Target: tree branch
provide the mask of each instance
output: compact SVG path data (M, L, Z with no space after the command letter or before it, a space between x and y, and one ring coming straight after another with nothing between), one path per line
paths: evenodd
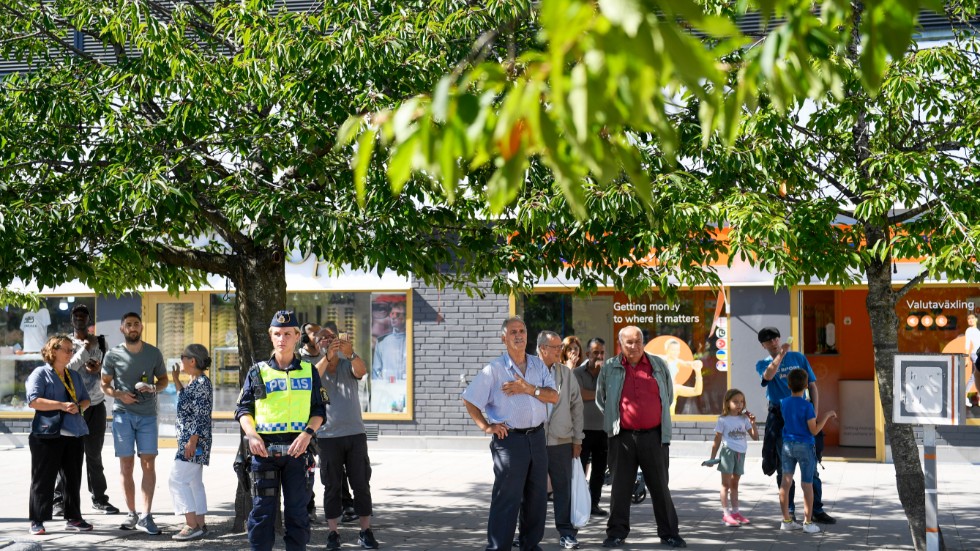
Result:
M934 208L939 203L939 199L933 199L914 208L887 218L887 223L890 225L900 224Z
M160 243L155 243L153 252L159 256L161 260L167 264L194 269L231 278L233 274L231 255L207 252Z
M919 284L922 283L927 275L927 271L922 271L918 274L897 291L895 293L895 297L896 301L902 298L907 292L911 290Z

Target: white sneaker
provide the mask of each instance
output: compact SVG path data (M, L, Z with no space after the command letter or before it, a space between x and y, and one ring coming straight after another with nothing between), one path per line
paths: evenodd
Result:
M134 512L129 512L124 521L120 524L120 529L127 530L135 530L138 522L139 518L138 514Z
M821 532L821 528L816 524L811 522L812 523L804 523L802 527L805 533L812 534Z
M794 531L802 529L803 527L802 525L796 522L792 521L786 522L788 521L781 521L780 528L781 531Z

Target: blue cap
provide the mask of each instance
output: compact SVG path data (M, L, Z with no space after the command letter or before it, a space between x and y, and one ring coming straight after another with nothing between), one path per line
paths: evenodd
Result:
M270 327L294 327L299 328L295 313L288 310L281 310L276 312L270 324Z

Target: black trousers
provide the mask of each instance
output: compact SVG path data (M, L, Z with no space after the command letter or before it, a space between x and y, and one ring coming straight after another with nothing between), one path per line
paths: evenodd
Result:
M93 504L103 504L108 503L107 486L102 458L102 454L105 437L107 416L104 402L94 406L91 406L82 413L89 430L89 435L83 437L84 454L88 487ZM54 503L63 504L64 481L61 473L59 471L54 493Z
M593 507L597 507L600 500L607 466L608 436L604 430L585 430L580 457L584 470L591 462L592 468L589 480L589 488Z
M519 547L521 551L541 551L540 542L543 538L547 514L547 484L548 460L545 431L541 428L532 433L520 433L509 430L507 438L492 437L490 445L494 466L494 478L488 522L488 545L485 551L503 551L511 549L516 529L519 523Z
M609 439L609 457L611 466L612 486L610 501L610 512L606 532L608 537L626 538L630 531L630 510L632 493L638 468L643 472L645 482L650 495L657 527L657 535L662 538L679 536L678 519L669 490L669 447L661 442L661 429L658 427L647 431L632 431L624 430Z
M324 511L327 519L341 518L343 510L342 490L345 480L349 482L353 497L353 507L357 516L369 516L373 514L373 505L370 490L371 467L368 452L366 434L363 433L349 436L317 439L321 463L320 468L321 480L325 486L324 499Z
M558 445L547 446L548 462L548 474L552 483L555 525L560 536L576 536L578 531L571 522L571 484L572 474L571 467L573 463L572 443Z
M80 511L80 490L83 450L83 437L60 436L53 438L38 438L32 433L29 437L29 445L31 452L31 481L29 503L29 519L33 522L43 522L52 519L53 495L57 474L61 471L64 477L64 517L69 520L78 520L82 518Z

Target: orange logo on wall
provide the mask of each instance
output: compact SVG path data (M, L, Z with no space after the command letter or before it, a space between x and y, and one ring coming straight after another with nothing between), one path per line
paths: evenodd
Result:
M907 318L906 322L908 326L913 327L913 328L918 326L919 324L919 319L917 316L911 315Z

